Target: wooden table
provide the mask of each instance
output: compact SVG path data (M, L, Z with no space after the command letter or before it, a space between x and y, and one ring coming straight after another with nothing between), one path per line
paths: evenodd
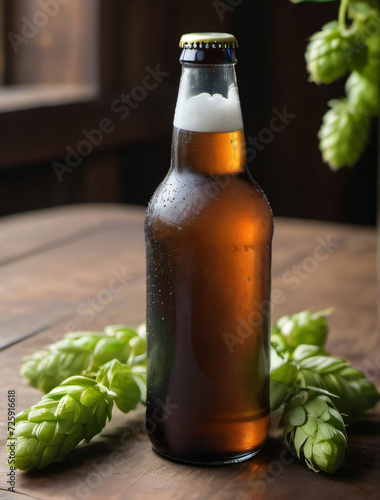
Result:
M0 326L1 358L0 365L2 385L0 409L1 440L0 498L73 499L207 499L338 499L380 498L380 425L379 410L368 413L349 430L349 447L346 464L333 476L313 473L286 453L274 420L267 445L257 457L244 463L225 466L199 467L179 464L163 459L154 453L143 429L144 409L139 407L127 416L115 409L113 418L104 431L89 444L77 448L64 463L53 465L41 472L29 473L18 472L16 478L16 494L6 492L5 432L7 419L7 390L16 389L18 412L37 402L41 395L36 389L28 387L18 372L24 357L61 337L68 330L101 330L106 324L123 323L135 326L144 321L145 303L145 272L143 230L144 209L136 207L91 205L67 207L7 217L0 222ZM334 305L336 310L329 320L331 327L328 348L334 353L347 357L357 366L366 370L376 384L380 385L380 354L378 338L378 289L376 273L376 235L374 230L317 222L284 219L277 221L274 240L273 269L273 319L308 308L314 311Z

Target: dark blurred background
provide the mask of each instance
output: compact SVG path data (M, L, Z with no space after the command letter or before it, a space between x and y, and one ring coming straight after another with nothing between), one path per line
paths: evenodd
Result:
M183 33L194 31L227 31L235 34L239 42L237 73L247 138L261 147L250 145L249 170L270 198L275 215L374 225L376 213L376 191L377 131L374 123L371 145L356 167L333 173L322 162L318 146L317 133L329 99L344 95L344 82L319 87L308 82L303 55L308 37L326 22L337 17L338 3L302 3L296 6L288 0L259 1L239 0L194 0L188 3L171 0L0 0L0 215L72 203L111 202L146 204L169 167L172 121L180 73L178 40ZM285 111L292 116L281 132L268 132L272 117Z

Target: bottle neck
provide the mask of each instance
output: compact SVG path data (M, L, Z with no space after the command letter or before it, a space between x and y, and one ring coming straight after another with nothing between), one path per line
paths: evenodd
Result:
M173 168L190 168L205 174L235 174L244 170L246 161L243 123L234 68L234 64L222 64L206 65L183 63L181 78L174 120L174 127L172 151Z

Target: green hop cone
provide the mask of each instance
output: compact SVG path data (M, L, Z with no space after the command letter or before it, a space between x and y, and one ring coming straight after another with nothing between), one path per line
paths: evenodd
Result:
M90 366L92 354L96 344L105 336L100 332L80 332L74 337L70 333L63 339L49 346L48 349L36 352L21 366L21 375L26 378L31 385L46 393L58 385L64 380L69 377L83 372Z
M346 90L349 104L355 112L365 115L372 116L378 116L380 109L380 21L379 26L376 34L368 38L367 42L368 46L368 57L367 64L363 67L361 71L354 71L347 80L346 85Z
M31 385L46 393L58 385L68 377L82 374L95 376L98 368L112 359L116 359L123 363L127 362L131 365L146 363L146 340L135 331L123 325L111 325L106 327L104 332L74 332L66 334L65 338L51 345L45 350L36 352L21 366L21 374L27 379Z
M322 471L333 474L342 464L345 456L347 441L347 435L342 417L328 396L308 389L304 389L295 394L285 405L283 417L285 443L288 449L301 460L311 469L316 472Z
M70 451L76 446L83 441L89 442L93 436L100 432L111 418L113 402L106 388L92 379L80 376L76 376L68 379L44 396L40 402L17 415L15 419L15 430L9 438L7 445L9 450L15 443L15 468L22 470L28 470L32 468L42 468L52 463L64 460Z
M350 366L348 362L342 359L326 356L317 355L305 357L305 352L298 348L293 352L293 360L297 361L298 371L297 379L299 387L317 387L325 390L337 397L334 401L336 407L348 420L369 409L374 407L380 399L380 394L373 383L367 380L363 372Z
M322 124L318 134L319 140L319 147L322 153L322 157L324 162L328 163L332 170L336 170L344 166L352 166L357 162L367 145L369 140L370 124L370 118L354 111L345 99L339 100L334 100L328 101L331 108L324 116Z
M352 107L357 113L369 116L376 116L379 114L380 100L380 89L379 84L374 78L370 77L363 73L353 72L347 80L346 85L346 92L348 96L349 102Z
M332 311L332 308L314 313L307 311L281 317L272 328L271 335L271 341L276 347L278 352L293 351L299 344L308 344L323 347L325 343L328 332L328 326L326 318Z
M354 42L352 34L341 30L337 21L332 21L324 26L321 31L316 33L311 37L306 49L305 57L308 71L310 76L310 80L318 84L323 83L328 85L346 74L349 69L349 59L346 54L351 53L351 46Z
M379 9L379 0L350 0L348 7L348 14L350 19L361 21L365 21L373 15L374 9Z

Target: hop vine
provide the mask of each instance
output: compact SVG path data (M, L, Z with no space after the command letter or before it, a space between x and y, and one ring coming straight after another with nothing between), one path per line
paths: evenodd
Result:
M338 19L325 24L320 31L311 36L305 52L305 59L310 81L319 84L330 84L343 77L347 76L345 87L346 95L328 102L330 108L324 115L319 133L319 146L323 161L329 165L332 170L337 170L344 166L351 167L357 163L369 143L372 118L380 116L380 0L340 0ZM293 4L305 1L321 2L338 0L291 0Z

